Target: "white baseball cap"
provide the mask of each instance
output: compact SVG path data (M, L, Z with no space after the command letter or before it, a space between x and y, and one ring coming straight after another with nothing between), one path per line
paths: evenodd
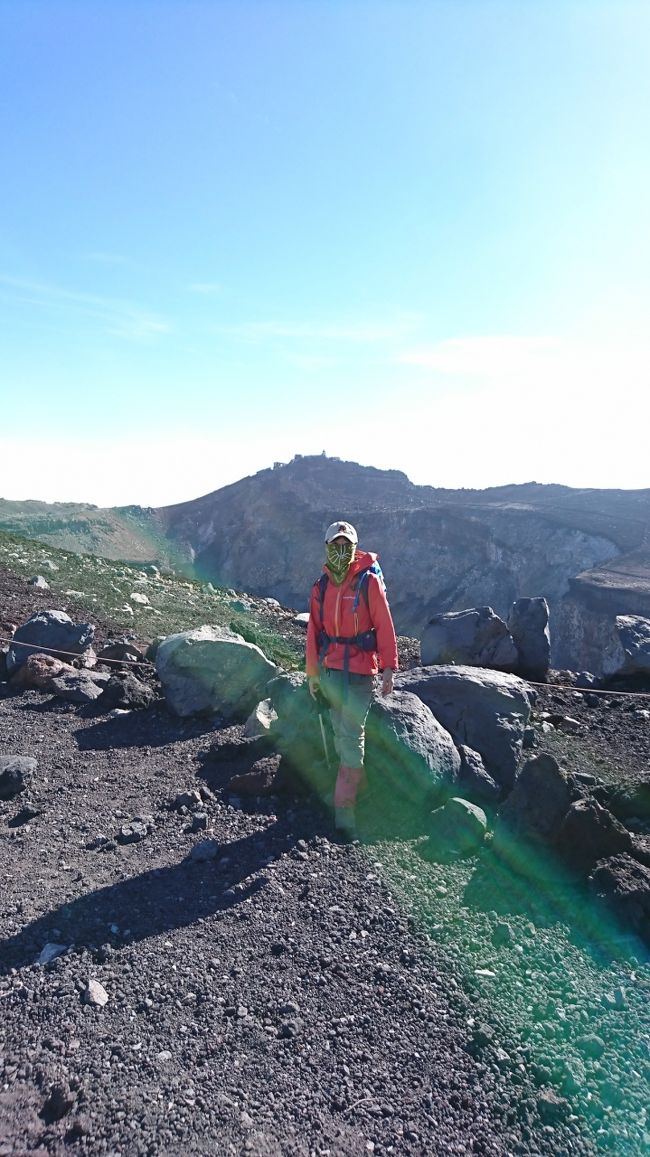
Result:
M358 545L358 536L354 527L349 523L345 521L339 521L331 524L327 529L325 536L325 543L329 544L336 538L340 536L344 537L354 545Z

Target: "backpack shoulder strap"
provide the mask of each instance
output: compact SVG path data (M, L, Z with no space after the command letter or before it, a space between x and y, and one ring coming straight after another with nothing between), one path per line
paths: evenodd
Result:
M379 563L375 561L359 573L355 586L355 596L353 606L353 610L356 612L361 594L363 593L365 603L369 608L369 598L368 581L370 575L374 575L385 590L385 585L382 571Z
M321 625L322 629L324 622L324 606L325 592L329 581L329 577L326 572L323 572L317 582L319 603L319 610Z

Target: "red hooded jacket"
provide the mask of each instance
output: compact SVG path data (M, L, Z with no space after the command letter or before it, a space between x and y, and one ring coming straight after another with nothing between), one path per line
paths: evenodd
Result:
M360 571L367 569L377 558L376 554L357 550L343 583L339 587L330 579L325 589L323 619L321 624L319 581L312 587L306 650L306 670L309 677L319 674L318 639L321 629L331 636L350 637L375 629L377 639L377 651L366 651L354 646L350 646L349 669L351 673L369 675L389 667L395 670L398 666L396 635L383 584L379 578L371 573L366 580L368 597L367 603L363 593L359 599L356 612L353 611L356 579ZM324 667L344 670L345 644L331 642L323 660ZM323 571L329 575L327 565Z

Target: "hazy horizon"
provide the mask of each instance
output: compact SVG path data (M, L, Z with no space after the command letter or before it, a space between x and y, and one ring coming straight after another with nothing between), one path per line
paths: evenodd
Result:
M156 508L182 504L186 502L201 499L226 487L245 480L273 467L279 461L267 463L251 474L246 474L200 493L190 495L176 502L166 503L140 503L133 501L105 504L94 503L90 500L82 497L75 499L46 499L31 495L11 498L5 494L0 494L0 501L29 502L42 502L55 505L86 505L95 506L99 509L132 506ZM405 475L409 481L419 486L432 486L436 489L456 491L462 489L482 492L491 489L501 489L519 486L553 486L564 488L566 484L558 481L543 483L531 478L519 482L507 481L484 487L444 487L425 482L414 482L407 470L390 466L378 466L374 463L361 463L355 460L343 459L339 456L325 455L329 459L341 460L349 464L381 470L398 470ZM608 490L639 491L650 490L650 487L629 488L623 487L569 487L578 490ZM298 453L285 462L279 462L279 466L288 466L294 458L322 457L323 455L310 455Z

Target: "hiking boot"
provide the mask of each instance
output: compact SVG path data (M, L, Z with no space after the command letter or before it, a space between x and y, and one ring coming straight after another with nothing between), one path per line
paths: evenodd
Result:
M343 807L335 808L335 828L351 840L355 840L357 836L354 807Z

